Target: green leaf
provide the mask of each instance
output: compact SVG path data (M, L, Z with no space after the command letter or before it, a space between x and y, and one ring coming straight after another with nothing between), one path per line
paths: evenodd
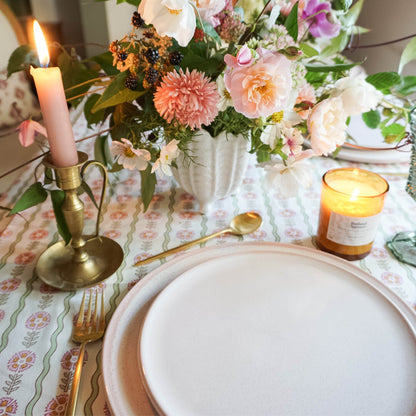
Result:
M357 22L358 18L360 15L364 2L364 0L358 0L348 11L345 15L340 18L342 22L344 27L351 27Z
M406 64L416 59L416 37L414 37L406 46L403 51L400 60L398 69L398 73L401 74L403 69Z
M54 178L53 172L51 168L47 167L45 168L44 179L44 185L47 185L52 183Z
M388 136L389 135L393 135L398 136L404 133L405 133L405 126L402 125L397 123L393 123L389 125L384 127L381 132L384 137Z
M306 43L300 43L299 46L302 51L305 55L306 58L311 57L319 55L319 52L308 44Z
M82 180L80 188L81 192L81 193L85 192L91 200L96 208L98 209L98 206L91 189L87 182L84 180Z
M36 182L29 187L22 195L16 203L8 215L9 216L15 214L24 210L42 203L46 200L47 196L47 191L45 190L40 182Z
M116 75L120 73L120 71L114 66L113 65L113 57L111 52L107 51L107 52L91 57L90 59L100 65L100 66L104 71L107 75Z
M105 166L107 167L111 167L113 158L109 149L108 140L108 136L100 136L96 138L94 145L94 158Z
M68 228L62 209L62 205L64 201L65 197L64 191L60 190L51 190L51 198L57 226L58 231L61 236L66 244L69 243L72 237Z
M141 179L141 189L142 199L144 206L144 212L146 211L153 197L155 189L156 183L157 182L155 173L151 173L151 167L149 164L146 169L147 170L140 171Z
M88 124L89 129L92 125L98 124L104 120L105 118L105 109L103 109L93 113L92 109L100 98L101 96L98 94L94 94L90 95L85 103L84 108L84 114Z
M381 118L380 113L376 110L369 110L371 111L362 114L362 118L365 123L368 127L373 129L377 128L381 120Z
M335 10L342 10L345 12L347 12L349 8L350 8L353 1L354 0L335 0L333 6Z
M335 72L345 71L350 69L357 65L361 64L359 63L349 63L347 64L343 64L323 65L319 65L315 64L309 65L305 65L306 69L310 72L318 72L322 73Z
M407 96L416 92L416 76L404 76L401 83L396 89L397 92L403 96Z
M124 83L127 76L127 72L122 72L114 78L112 82L106 89L100 98L91 110L94 113L102 109L119 104L132 101L145 94L148 91L134 91L129 89L125 87Z
M366 79L367 82L371 84L377 89L383 91L392 87L393 86L401 83L401 77L395 72L382 72L370 75Z
M205 34L214 39L217 44L221 43L221 39L217 32L215 30L212 25L211 25L207 22L203 22L203 25L202 25L200 20L198 19L197 18L196 25L198 28L203 30Z
M287 30L289 35L296 41L297 41L298 35L298 3L297 1L294 5L285 22L285 26Z
M195 69L204 71L206 75L211 76L215 76L223 63L222 57L220 61L214 57L209 58L192 53L185 54L180 66L184 69L187 68L191 71Z
M58 56L58 65L62 72L62 76L64 87L67 91L65 91L67 100L71 100L74 105L80 102L82 98L79 98L78 101L70 99L79 95L84 94L88 91L92 84L92 83L84 83L98 77L100 76L97 72L87 68L86 66L79 61L77 57L71 57L65 50ZM83 83L85 84L75 88L71 88Z
M351 31L351 34L356 35L366 34L367 33L371 31L371 29L366 28L359 26L354 26Z
M29 45L22 45L13 51L9 59L7 67L7 74L8 78L12 73L18 72L24 70L29 64L38 65L38 59Z
M331 39L331 41L330 45L325 48L319 56L323 59L332 56L343 51L348 43L349 37L346 31L341 31L339 35Z

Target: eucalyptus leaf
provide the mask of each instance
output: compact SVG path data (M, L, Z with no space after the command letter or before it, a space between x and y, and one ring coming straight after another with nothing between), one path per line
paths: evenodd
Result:
M66 244L68 244L72 238L62 210L62 205L64 201L65 197L64 191L60 190L51 190L51 198L57 226L58 231L61 236Z
M296 41L297 41L298 35L298 2L296 2L292 8L285 22L285 26L287 30L289 35Z
M141 191L142 199L144 206L144 211L146 211L153 197L157 180L155 173L151 173L151 167L149 164L145 170L140 171L141 179Z
M45 190L40 182L36 182L29 187L22 195L18 200L8 215L9 216L17 213L44 202L48 195L46 190Z
M127 72L123 72L116 76L110 85L105 90L100 98L96 103L91 110L94 113L102 109L119 104L125 102L132 101L136 99L148 91L134 91L129 89L125 87L124 83L127 76Z
M365 123L369 128L376 129L380 123L381 119L380 113L376 110L371 110L367 112L362 114L362 118Z
M403 69L406 64L416 59L416 37L415 37L410 40L410 41L406 46L403 51L401 55L401 56L398 69L398 73L401 74Z
M13 73L21 71L25 69L31 64L38 65L38 59L29 45L21 45L13 51L9 58L7 69L7 75L8 77Z

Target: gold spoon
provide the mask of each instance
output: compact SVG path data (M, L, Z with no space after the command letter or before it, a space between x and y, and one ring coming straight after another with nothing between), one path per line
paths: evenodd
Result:
M262 219L260 215L254 212L245 212L234 217L227 228L206 236L184 244L153 256L146 258L135 263L134 266L140 266L165 257L199 244L225 233L232 233L240 236L251 233L258 229L262 223Z

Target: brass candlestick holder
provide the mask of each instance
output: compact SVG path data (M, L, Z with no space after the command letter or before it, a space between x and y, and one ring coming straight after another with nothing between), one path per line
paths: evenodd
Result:
M74 290L95 285L112 275L121 265L123 258L123 252L119 244L107 237L99 236L99 227L103 202L107 184L107 172L104 166L96 161L88 161L87 155L82 152L78 152L79 161L77 165L68 167L58 167L53 165L50 155L44 156L43 165L54 170L57 186L64 191L65 197L62 206L62 211L72 238L67 246L63 240L52 245L41 254L36 266L37 275L43 281L49 285L62 290ZM103 178L103 183L96 223L95 235L83 235L84 221L84 203L79 199L77 191L82 182L85 172L93 164L100 168Z

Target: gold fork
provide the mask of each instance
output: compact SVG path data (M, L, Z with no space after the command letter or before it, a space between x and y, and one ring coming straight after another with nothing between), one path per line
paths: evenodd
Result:
M85 347L87 343L98 340L102 337L105 331L104 295L101 291L101 302L99 302L99 293L95 292L95 297L91 290L88 302L88 309L85 315L86 297L84 290L77 321L74 326L72 338L73 341L81 344L79 352L77 364L75 370L71 389L66 410L66 416L71 416L75 415L75 411L78 394ZM93 302L93 297L95 298Z

